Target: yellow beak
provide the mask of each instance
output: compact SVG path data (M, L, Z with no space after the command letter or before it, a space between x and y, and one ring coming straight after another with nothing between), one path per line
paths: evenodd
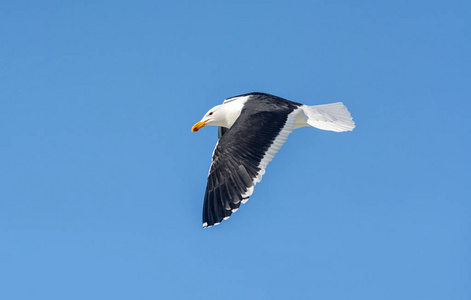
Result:
M193 125L192 130L191 128L192 132L196 132L197 131L203 127L205 126L208 121L209 120L204 120L206 121L200 121Z

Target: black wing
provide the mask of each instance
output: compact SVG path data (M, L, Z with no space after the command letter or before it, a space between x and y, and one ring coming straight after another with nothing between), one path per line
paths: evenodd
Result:
M219 139L227 132L228 128L220 126L219 128L218 126L218 137Z
M244 108L239 117L233 125L219 140L214 152L208 177L203 209L203 227L208 227L217 224L226 219L239 208L241 202L245 203L253 191L254 185L260 180L266 166L284 142L294 126L294 119L287 123L288 115L297 107L291 102L283 106L272 107L270 111L261 111L253 108L249 109ZM264 156L269 151L270 155Z

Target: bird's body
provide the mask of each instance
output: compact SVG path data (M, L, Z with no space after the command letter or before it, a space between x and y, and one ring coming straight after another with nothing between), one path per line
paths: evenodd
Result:
M294 129L306 126L311 126L321 129L339 132L344 131L351 131L355 126L348 110L341 102L323 105L309 106L294 102L272 95L261 93L250 93L226 99L221 105L216 106L206 113L202 120L193 126L192 131L197 131L204 126L209 125L219 126L219 140L213 152L212 163L209 172L203 208L203 228L218 224L223 220L228 219L233 212L237 211L241 203L245 203L253 192L254 187L261 179L269 162L270 162Z

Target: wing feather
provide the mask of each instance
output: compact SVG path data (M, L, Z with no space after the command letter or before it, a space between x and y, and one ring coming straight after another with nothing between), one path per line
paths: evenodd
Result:
M286 140L288 136L293 129L298 109L287 105L280 107L273 107L273 111L253 111L243 110L233 126L222 135L213 153L212 162L209 173L203 210L203 227L209 227L229 218L233 212L237 211L241 202L245 203L253 192L254 187L261 179L266 167Z

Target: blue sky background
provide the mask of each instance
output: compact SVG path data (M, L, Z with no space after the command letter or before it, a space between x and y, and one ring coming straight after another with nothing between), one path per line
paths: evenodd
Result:
M55 1L1 1L0 8L0 260L0 299L432 299L471 299L471 226L470 159L471 5L469 1ZM305 127L294 132L269 167L250 200L230 220L210 229L201 229L201 210L211 154L217 139L217 129L209 127L194 134L189 129L210 108L231 96L254 91L266 92L310 105L344 101L358 125L351 133L333 133Z

